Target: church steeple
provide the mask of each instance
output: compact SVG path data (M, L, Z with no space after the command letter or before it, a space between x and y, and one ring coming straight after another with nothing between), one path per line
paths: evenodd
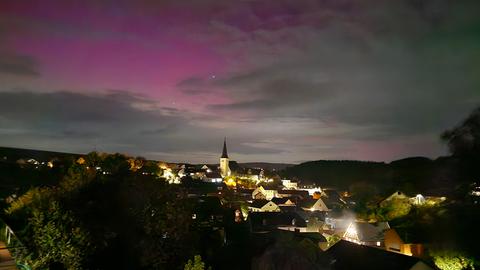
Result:
M226 177L231 175L231 171L229 167L229 160L227 152L226 140L226 136L224 139L224 143L223 148L222 155L220 158L220 174L223 176L221 177Z
M222 154L221 158L228 158L227 150L226 141L226 136L224 139L224 142Z

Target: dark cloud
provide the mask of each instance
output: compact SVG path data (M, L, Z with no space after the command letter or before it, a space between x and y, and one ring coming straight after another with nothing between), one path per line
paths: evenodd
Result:
M479 82L475 74L480 65L475 59L478 55L478 48L472 45L480 40L479 31L469 30L480 26L480 21L467 7L472 8L480 4L436 4L431 1L389 3L384 5L377 2L375 8L367 1L364 8L356 8L353 21L340 15L351 12L351 8L338 12L340 16L327 20L322 27L301 24L275 29L248 31L228 24L230 31L243 38L225 50L237 50L240 46L249 52L251 60L260 59L253 70L234 74L219 83L234 102L223 104L214 104L209 107L215 111L249 113L257 118L286 117L308 118L356 127L369 128L359 137L377 139L425 134L438 134L455 123L480 102ZM275 57L269 57L268 50L281 50Z
M222 138L225 134L223 129L201 126L191 123L189 115L176 109L161 107L154 101L146 97L119 90L111 90L101 94L83 94L64 91L60 92L38 93L25 91L21 92L0 92L0 138L3 145L37 148L61 151L88 152L95 148L101 151L120 152L135 154L142 154L154 153L149 156L159 159L170 158L174 160L186 160L195 161L194 157L190 159L189 153L203 153L205 158L218 155L221 147ZM237 146L233 147L234 151L247 154L264 153L278 153L282 151L265 147L249 146L240 138ZM201 162L206 160L195 160Z
M30 56L14 54L15 53L0 52L0 73L16 75L23 76L33 76L35 77L40 75L37 62Z

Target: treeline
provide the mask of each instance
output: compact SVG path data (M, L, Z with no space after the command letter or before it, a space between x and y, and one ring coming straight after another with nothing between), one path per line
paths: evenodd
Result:
M307 162L288 168L281 172L282 177L300 180L302 183L309 184L315 183L323 187L334 187L346 190L350 190L362 185L369 186L380 193L387 194L396 190L401 190L407 193L415 194L420 193L441 194L452 191L451 187L462 182L461 176L457 174L458 161L452 157L441 157L434 160L423 157L412 157L387 163L381 162L375 162L353 161L346 160L340 161L328 161L324 160Z
M9 205L2 217L13 229L24 247L13 250L17 259L28 264L35 269L182 269L186 261L198 252L198 236L195 231L190 229L191 223L191 205L187 203L186 197L181 187L167 184L163 181L135 172L130 158L119 154L103 155L92 153L78 161L73 163L58 185L32 188Z

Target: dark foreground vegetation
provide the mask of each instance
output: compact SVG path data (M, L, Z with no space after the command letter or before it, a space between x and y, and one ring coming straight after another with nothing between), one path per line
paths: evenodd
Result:
M118 154L102 156L92 153L85 158L84 164L73 163L57 185L32 188L13 202L6 210L5 220L14 228L25 249L19 249L16 255L21 257L36 268L54 267L72 269L132 269L146 267L164 268L168 265L182 265L194 252L195 237L189 227L191 219L187 204L177 186L169 185L161 181L154 181L131 171L126 157ZM108 174L98 173L97 166L110 173Z

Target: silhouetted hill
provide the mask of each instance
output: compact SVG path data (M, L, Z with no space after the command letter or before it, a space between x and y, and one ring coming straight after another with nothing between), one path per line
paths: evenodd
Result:
M4 159L6 156L8 161L15 161L19 159L28 159L32 158L41 161L48 161L54 158L64 158L74 156L80 156L80 154L68 153L49 151L38 150L28 149L17 148L5 147L0 147L0 159Z
M265 170L272 171L278 171L286 169L287 167L291 167L295 165L296 164L281 163L277 163L259 162L249 162L245 163L239 163L239 165L245 168L261 168Z
M281 175L288 178L297 179L305 183L317 183L323 186L333 186L341 188L345 188L352 183L364 181L371 182L377 182L381 179L385 178L388 171L388 164L381 162L370 162L346 160L320 160L307 162L287 168L281 172Z
M457 161L452 157L441 157L434 160L424 157L411 157L386 163L382 162L371 162L344 160L340 161L328 160L323 160L307 162L287 168L280 173L282 177L300 180L303 183L315 183L323 186L336 187L342 189L347 189L355 184L364 183L370 185L374 188L387 192L393 191L398 189L410 193L429 193L434 194L443 193L454 188L464 179L460 179L457 175Z
M390 165L395 166L407 166L425 164L430 164L432 161L432 159L425 157L409 157L407 158L401 159L390 162Z

